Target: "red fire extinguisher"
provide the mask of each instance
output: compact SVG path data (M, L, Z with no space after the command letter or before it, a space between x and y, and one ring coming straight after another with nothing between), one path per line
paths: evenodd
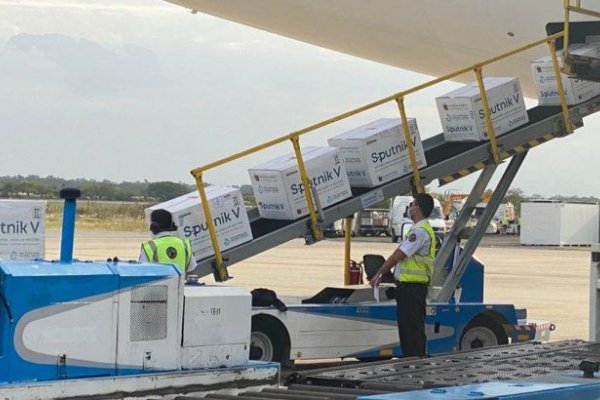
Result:
M349 270L350 280L349 284L353 285L362 284L363 284L363 271L361 266L353 260L350 260Z

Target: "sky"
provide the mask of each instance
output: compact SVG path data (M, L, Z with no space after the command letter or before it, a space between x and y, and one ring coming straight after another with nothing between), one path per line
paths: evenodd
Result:
M360 59L198 13L192 14L183 8L158 0L0 0L0 134L2 139L0 175L33 175L118 181L175 181L194 184L190 170L431 79L427 76ZM600 185L598 153L600 146L600 116L586 117L585 127L569 138L554 140L531 151L512 186L540 196L569 195L600 197ZM445 83L407 99L407 114L417 119L422 140L442 132L433 98L460 86L454 83ZM286 143L208 172L206 182L235 185L249 183L247 169L278 155L291 152L291 145ZM303 145L325 145L328 137L381 117L398 117L397 107L390 104L307 135L300 140ZM433 191L455 190L469 192L475 180L475 175L440 188L432 184ZM504 167L500 167L492 184L497 181Z

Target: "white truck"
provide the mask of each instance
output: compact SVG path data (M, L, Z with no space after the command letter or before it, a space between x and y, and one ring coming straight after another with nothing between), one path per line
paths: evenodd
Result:
M404 235L412 225L412 221L407 216L408 205L412 202L413 198L410 196L396 196L391 202L388 215L389 215L389 235L394 243L403 239ZM434 207L431 214L428 219L435 233L442 239L446 233L447 229L445 220L441 205L438 199L434 199Z

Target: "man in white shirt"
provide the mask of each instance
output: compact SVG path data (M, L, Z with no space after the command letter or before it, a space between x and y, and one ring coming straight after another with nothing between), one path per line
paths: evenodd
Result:
M436 241L434 232L427 219L433 208L433 198L429 195L420 193L415 196L408 209L408 215L414 224L406 237L373 277L369 283L374 287L378 287L384 274L388 272L395 266L394 276L396 281L395 297L397 304L397 318L401 348L404 357L417 356L426 356L425 318L426 314L426 299L429 285L433 271Z

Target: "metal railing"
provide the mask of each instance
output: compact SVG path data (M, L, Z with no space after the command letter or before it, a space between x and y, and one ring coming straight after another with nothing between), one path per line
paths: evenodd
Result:
M309 214L310 226L313 237L317 240L322 238L312 192L310 179L307 174L300 148L300 137L318 129L363 112L393 101L397 103L402 123L403 136L406 143L412 170L414 191L419 193L424 191L416 158L415 151L411 138L404 103L407 96L442 82L447 81L469 72L474 72L482 100L484 117L489 141L490 156L494 163L499 163L502 156L498 148L497 142L487 95L485 90L483 76L483 67L546 43L549 47L559 95L563 121L567 132L572 132L573 128L570 119L559 67L556 51L556 41L564 36L563 31L504 53L403 91L398 92L381 99L283 136L197 168L193 169L191 173L195 178L200 195L203 209L215 258L213 265L215 269L215 280L222 281L229 279L217 238L216 230L209 207L204 187L203 176L205 172L227 163L287 141L291 141L295 153L302 182L305 188L304 192ZM349 260L345 260L345 265L349 264Z
M569 48L570 30L570 13L572 12L593 17L600 18L600 12L589 9L582 7L582 0L575 0L574 6L572 4L572 0L563 0L564 16L564 29L563 27L564 36L562 52L564 63L564 73L571 74L570 68L568 64L569 57L569 53L568 46Z

